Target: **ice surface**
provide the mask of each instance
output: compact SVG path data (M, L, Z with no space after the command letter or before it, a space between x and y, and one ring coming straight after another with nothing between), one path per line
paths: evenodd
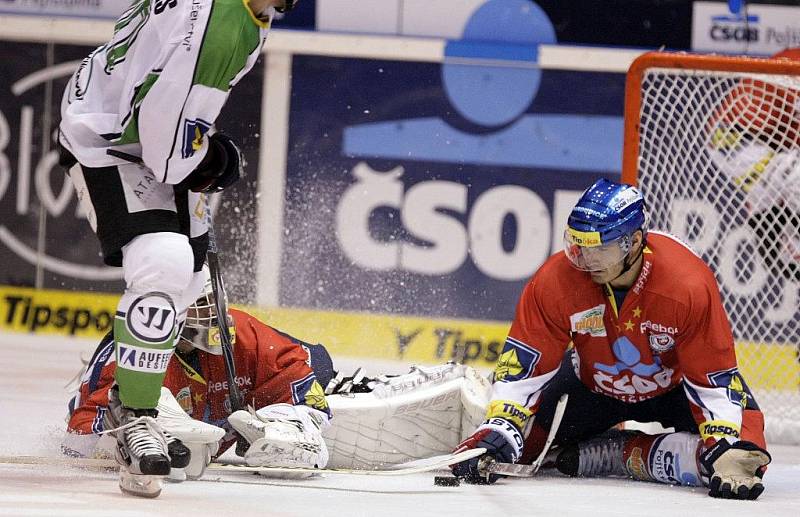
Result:
M48 466L0 465L0 515L79 516L83 517L157 515L171 516L232 515L247 517L258 515L331 517L340 516L486 516L557 515L561 516L654 515L794 516L800 515L800 447L771 447L774 461L765 478L767 490L757 502L715 500L707 496L705 490L610 479L570 479L549 474L532 479L504 480L493 486L434 487L432 473L399 477L355 476L340 475L301 481L270 480L256 475L212 475L203 480L167 485L159 499L147 500L122 495L117 488L116 474ZM91 341L0 333L0 455L20 454L57 455L69 393L64 387L81 367L80 356L90 357L95 345ZM371 373L393 368L397 372L406 370L404 364L338 360L345 371L362 362Z

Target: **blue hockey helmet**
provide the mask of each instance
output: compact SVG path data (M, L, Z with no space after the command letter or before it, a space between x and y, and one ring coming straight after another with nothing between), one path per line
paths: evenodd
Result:
M597 181L584 192L569 216L566 230L564 236L566 254L575 267L584 271L599 271L604 270L624 260L631 246L631 238L635 231L641 230L644 238L647 230L647 216L642 196L639 190L632 186L611 181L603 178Z

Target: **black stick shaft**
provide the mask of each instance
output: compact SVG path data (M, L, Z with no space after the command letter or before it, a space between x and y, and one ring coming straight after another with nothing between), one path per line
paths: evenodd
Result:
M212 290L214 295L215 305L220 334L221 345L228 379L229 391L229 398L231 406L231 413L244 408L242 397L235 380L236 376L236 369L233 356L232 341L227 322L227 307L224 292L224 284L219 263L218 247L213 226L213 217L210 204L206 194L206 204L209 241L207 253L207 260L211 277Z

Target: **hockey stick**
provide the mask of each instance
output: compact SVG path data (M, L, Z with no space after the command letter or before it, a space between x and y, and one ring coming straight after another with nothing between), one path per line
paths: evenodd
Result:
M447 454L384 467L380 469L323 468L301 467L254 467L240 464L220 463L214 462L207 467L206 472L219 473L243 473L280 474L292 473L311 474L338 474L361 475L395 476L421 473L444 468L450 465L471 459L484 454L487 449L477 448L454 454ZM113 459L74 458L70 457L14 456L0 456L0 464L64 466L96 470L118 470L119 464Z
M229 397L231 413L245 408L242 396L236 381L236 369L233 354L233 341L229 329L227 319L227 303L225 296L224 284L219 263L218 248L213 222L213 216L208 194L204 194L205 202L208 237L207 261L211 278L211 283L218 323L220 343L222 349L229 390ZM243 456L250 445L241 435L237 441L236 450L237 455Z
M236 373L232 347L232 340L227 321L227 305L225 297L224 284L219 263L219 250L213 224L213 216L207 193L205 197L208 238L207 261L211 278L211 285L213 293L221 346L223 354L229 388L229 396L231 407L231 412L244 408L241 394L235 381Z
M568 394L563 394L558 401L551 426L543 449L535 461L530 465L517 464L496 462L491 459L484 464L482 468L487 474L491 473L515 477L531 477L535 475L541 467L556 435L559 428L565 411L568 398Z

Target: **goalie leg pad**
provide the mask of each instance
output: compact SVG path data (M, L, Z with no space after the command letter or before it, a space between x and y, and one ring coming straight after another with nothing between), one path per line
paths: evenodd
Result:
M465 437L469 437L484 420L491 389L489 383L470 367L451 363L433 367L412 367L409 373L393 377L380 376L366 383L372 391L341 395L336 394L327 396L334 417L329 428L324 433L331 455L330 467L370 469L451 452Z

